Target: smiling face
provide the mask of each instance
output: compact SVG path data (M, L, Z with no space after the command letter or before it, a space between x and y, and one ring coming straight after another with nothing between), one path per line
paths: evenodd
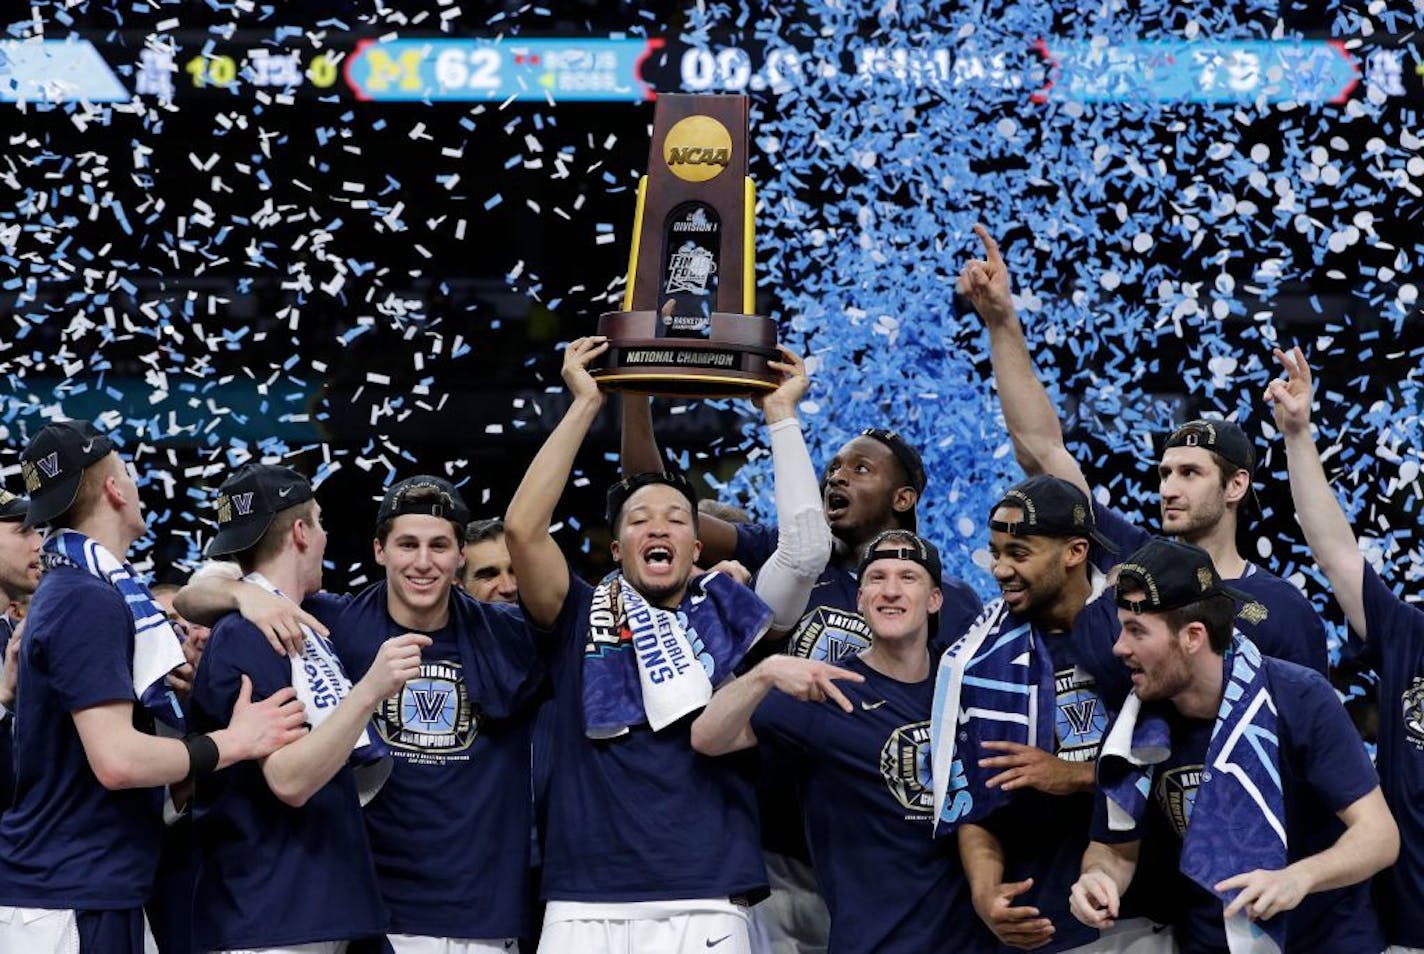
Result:
M1191 542L1213 529L1227 515L1229 503L1239 503L1249 488L1249 475L1243 470L1237 470L1224 478L1222 467L1212 453L1201 447L1168 447L1159 465L1160 498L1163 532Z
M0 593L9 600L16 600L33 593L39 581L41 566L40 562L41 534L37 529L22 530L22 521L18 519L0 522Z
M461 557L461 551L454 526L450 520L425 514L404 514L393 519L384 542L375 540L375 560L386 569L388 609L393 619L399 624L427 632L442 626L447 615L450 593Z
M1000 588L1005 603L1013 613L1032 619L1057 602L1068 580L1069 575L1086 559L1087 543L1084 538L1061 538L1036 535L1013 535L1000 530L991 530L989 547L992 574ZM1024 512L1018 507L1002 506L995 509L991 518L995 522L1019 523Z
M463 551L464 567L462 573L462 584L466 591L479 600L486 602L516 603L518 599L517 583L512 562L503 535L467 544Z
M624 578L648 600L656 605L672 607L680 603L701 548L697 539L692 504L681 492L666 484L650 484L639 489L629 497L618 516L611 550L613 558L620 563Z
M923 566L911 560L884 557L868 564L860 579L857 606L877 642L886 640L927 641L929 630L929 616L941 608L943 599L940 587Z
M1118 616L1122 628L1112 651L1132 673L1132 684L1139 698L1145 701L1172 699L1191 686L1193 676L1188 655L1184 646L1184 632L1174 632L1164 615L1150 613L1138 614L1124 607L1118 607ZM1125 591L1121 594L1125 599L1136 602L1147 598L1143 591Z
M888 447L870 437L858 436L842 446L826 468L823 490L823 506L833 534L847 543L858 543L870 539L880 532L902 526L902 514L913 510L918 498L917 492L909 486L902 466Z

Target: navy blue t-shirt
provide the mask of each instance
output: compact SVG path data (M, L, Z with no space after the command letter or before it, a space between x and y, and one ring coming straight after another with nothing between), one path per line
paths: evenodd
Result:
M1330 684L1316 672L1292 663L1265 656L1265 667L1277 713L1280 769L1285 801L1288 858L1291 863L1331 847L1345 829L1336 814L1374 789L1379 783L1362 743ZM1138 831L1111 832L1100 795L1093 825L1093 839L1108 843L1143 839L1139 857L1156 872L1172 871L1174 879L1163 884L1168 902L1159 905L1156 913L1173 921L1182 954L1227 954L1221 901L1179 872L1180 855L1211 737L1213 721L1183 718L1167 705L1172 747L1172 757L1155 771L1148 817ZM1287 916L1287 954L1356 954L1382 951L1384 942L1366 883L1309 895Z
M199 780L196 787L194 814L200 865L194 901L196 948L204 951L278 946L368 937L383 933L386 923L352 769L346 764L299 809L285 804L271 792L258 761L244 761ZM215 624L196 674L190 704L192 730L207 733L227 726L239 692L242 674L252 679L252 701L259 701L291 685L291 661L273 651L260 630L234 612Z
M1079 876L1082 856L1088 844L1093 812L1093 795L1090 791L1061 797L1031 789L1014 791L1009 802L980 823L1000 841L1005 859L1004 884L1034 878L1034 886L1011 901L1014 906L1034 906L1056 927L1052 940L1039 950L1049 954L1096 941L1100 932L1082 924L1069 912L1070 889ZM1055 756L1071 763L1094 762L1112 719L1107 699L1115 699L1114 710L1131 688L1130 673L1110 652L1119 630L1116 609L1108 593L1084 605L1068 633L1036 633L1053 662L1056 689ZM1006 626L1020 625L1012 616Z
M871 645L870 628L857 610L858 579L854 571L832 562L825 567L810 593L806 610L790 633L785 650L790 655L835 663L853 657ZM781 763L764 759L758 789L764 848L804 861L810 861L801 814L790 779ZM930 653L933 659L972 624L982 608L977 594L960 580L949 578L942 580L943 603L936 632L931 637ZM778 531L775 525L737 524L736 558L755 573L770 558L777 548Z
M0 821L0 905L57 909L118 910L140 907L148 895L156 869L162 833L162 788L108 791L92 772L71 713L105 703L137 701L132 688L133 619L122 596L111 585L76 568L59 566L45 572L32 600L21 655L14 738L16 778L15 803ZM136 704L135 723L151 733L152 721Z
M788 654L835 663L870 647L870 629L857 610L858 579L854 571L831 562L826 566L810 593L807 609L792 631L787 648ZM945 576L941 581L943 600L937 632L930 634L930 652L933 657L946 648L971 625L982 609L982 604L976 592L962 580ZM775 525L737 524L736 558L755 573L776 551L778 531Z
M1362 590L1369 652L1379 676L1379 730L1377 756L1382 789L1399 827L1401 844L1398 862L1376 879L1380 912L1390 944L1424 949L1424 839L1424 612L1393 594L1367 561L1364 566Z
M868 954L880 951L950 951L966 954L995 951L996 943L974 911L954 839L932 837L933 794L931 789L929 724L934 692L934 676L916 684L903 683L879 673L854 656L840 665L865 677L865 683L837 683L855 708L848 714L833 703L805 703L774 690L757 709L751 722L766 755L786 761L799 787L817 879L831 914L829 951L833 954Z
M655 733L644 723L613 741L588 740L583 715L583 665L593 587L570 572L569 591L546 644L556 706L542 891L548 900L604 902L755 897L765 894L766 877L761 858L753 781L756 768L754 753L708 758L693 751L690 740L691 715Z
M1328 675L1329 656L1324 622L1305 596L1289 582L1248 560L1243 576L1226 582L1252 599L1241 607L1236 620L1236 628L1257 646L1264 655L1298 663L1323 675ZM1095 548L1102 570L1106 571L1150 540L1152 534L1130 522L1120 514L1095 502L1094 514L1099 530L1121 550L1115 557Z
M423 649L420 673L376 711L375 726L394 758L391 776L365 809L365 819L382 895L390 911L390 932L433 937L494 939L520 936L524 928L530 845L530 710L505 720L488 718L473 698L463 670L460 640L483 642L531 639L521 613L513 606L481 604L459 590L451 596L463 608L444 629L428 633L433 644ZM392 620L385 610L378 583L352 599L333 619L322 608L304 604L328 626L349 677L354 681L366 674L385 640L409 631ZM527 671L498 674L505 683L524 683ZM498 662L492 654L481 661Z

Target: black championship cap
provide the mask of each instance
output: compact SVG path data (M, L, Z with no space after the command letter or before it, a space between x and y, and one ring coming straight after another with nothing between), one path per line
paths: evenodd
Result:
M84 469L112 452L115 446L111 440L86 421L62 420L45 425L28 444L21 455L21 470L29 500L29 508L23 524L25 528L46 524L68 511L78 494Z
M377 519L378 527L387 521L403 515L427 515L445 519L456 523L462 532L471 519L470 511L458 490L447 480L432 475L418 475L401 481L391 486L384 495L379 508Z
M1231 421L1198 419L1184 424L1169 435L1163 446L1163 450L1178 447L1201 447L1218 455L1236 467L1253 475L1256 460L1254 447L1250 439L1239 425Z
M0 488L0 521L7 521L24 520L29 511L29 502L27 498Z
M312 499L313 491L309 481L294 470L281 466L250 463L244 465L226 479L220 487L216 503L218 531L206 550L206 556L214 557L239 553L252 547L260 540L277 513Z
M1038 475L1026 479L1013 486L990 510L989 529L1020 536L1086 537L1109 553L1116 554L1119 548L1096 530L1093 508L1087 496L1071 482L1049 475ZM1021 519L1014 522L995 520L992 513L1001 507L1012 507L1022 511Z
M927 477L921 456L913 447L894 431L881 428L867 428L859 435L875 440L888 448L906 471L912 488L922 495L927 483Z
M656 473L651 471L637 474L621 480L610 487L607 493L606 517L610 529L616 524L618 517L627 501L633 494L644 487L657 484L670 486L686 497L695 515L697 506L697 498L695 490L689 480L679 473L665 471Z
M872 539L865 549L857 571L857 576L862 577L871 564L882 559L898 559L911 561L924 567L929 574L934 585L939 586L942 578L942 563L936 547L927 540L908 530L893 529L882 532Z
M1186 606L1215 595L1226 595L1240 602L1248 602L1250 597L1225 585L1220 578L1208 553L1198 546L1177 540L1155 537L1124 560L1117 570L1116 604L1135 613L1159 613ZM1126 600L1122 594L1141 591L1145 596L1140 600Z

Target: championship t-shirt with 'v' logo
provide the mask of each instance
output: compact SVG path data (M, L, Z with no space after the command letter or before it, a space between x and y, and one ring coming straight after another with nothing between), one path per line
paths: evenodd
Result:
M525 711L509 719L485 718L469 689L461 651L462 639L474 642L528 638L522 616L512 607L482 604L477 612L460 610L472 602L469 596L455 591L448 626L429 634L433 643L422 650L419 674L377 708L373 724L394 760L391 776L363 811L382 895L391 913L391 932L424 936L498 938L519 936L523 926L530 815L530 718ZM353 681L366 673L386 639L407 631L388 617L379 598L384 582L334 606L305 606L330 626L339 652ZM524 674L512 670L498 674L503 684L518 685ZM493 667L503 666L502 657L493 654L482 661Z

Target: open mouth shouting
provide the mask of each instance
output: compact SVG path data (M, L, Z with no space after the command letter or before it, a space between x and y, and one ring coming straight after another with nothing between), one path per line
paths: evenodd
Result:
M833 521L844 516L850 507L850 498L844 492L837 490L828 490L825 499L825 510L827 518Z
M644 549L642 553L642 561L651 574L658 574L669 573L673 570L674 558L674 551L668 544L656 543Z

